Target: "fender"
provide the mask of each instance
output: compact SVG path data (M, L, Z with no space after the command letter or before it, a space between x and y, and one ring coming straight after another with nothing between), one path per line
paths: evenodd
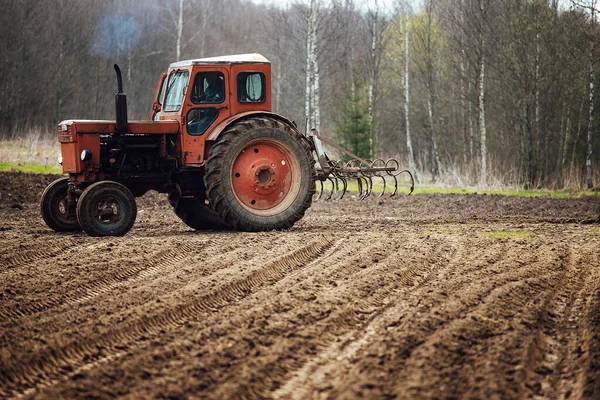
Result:
M240 121L254 117L267 116L273 119L281 121L300 134L294 122L287 118L281 115L275 113L263 111L248 111L233 115L228 118L224 120L214 128L212 130L206 140L207 141L216 141L221 134L231 125ZM303 137L305 136L301 135Z

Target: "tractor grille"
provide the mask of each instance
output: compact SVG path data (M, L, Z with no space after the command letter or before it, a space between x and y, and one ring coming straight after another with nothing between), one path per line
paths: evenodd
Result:
M58 138L59 142L64 143L68 143L73 142L72 131L71 133L71 128L70 125L66 131L62 130L59 126L58 134Z

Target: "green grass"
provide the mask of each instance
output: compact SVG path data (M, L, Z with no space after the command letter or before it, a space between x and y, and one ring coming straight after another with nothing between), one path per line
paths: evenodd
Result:
M486 236L492 239L496 239L517 238L527 238L531 236L531 233L527 231L494 231L492 232L480 232L481 235Z
M49 166L32 163L3 162L0 162L0 171L14 171L34 173L45 174L62 174L62 167L58 165L56 166Z

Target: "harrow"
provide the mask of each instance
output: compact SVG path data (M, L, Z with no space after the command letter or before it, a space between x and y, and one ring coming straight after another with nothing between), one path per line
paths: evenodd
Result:
M325 191L325 182L330 181L331 189L324 200L341 200L348 191L348 180L356 180L358 188L358 200L362 201L373 194L374 180L381 180L383 186L376 198L380 198L385 195L387 186L392 186L390 197L397 196L399 183L398 178L401 174L407 174L410 180L410 188L409 195L414 191L414 177L408 169L401 170L398 161L391 158L387 160L380 159L366 160L352 153L340 146L319 135L317 131L313 129L310 136L317 154L318 163L317 168L318 184L316 200L323 198ZM348 161L334 160L330 159L324 151L322 143L329 145L350 157Z

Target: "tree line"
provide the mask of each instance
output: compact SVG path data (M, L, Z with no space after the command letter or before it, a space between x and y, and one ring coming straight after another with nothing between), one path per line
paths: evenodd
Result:
M600 143L597 96L598 33L597 0L572 0L568 3L550 0L424 0L417 9L400 0L392 7L375 0L298 0L285 6L263 5L244 0L0 0L4 10L0 27L1 71L0 127L3 135L13 135L41 125L53 133L55 124L66 118L114 119L113 93L117 90L112 63L120 64L128 97L130 118L147 119L159 76L174 60L253 52L264 54L273 64L273 110L294 119L302 127L314 128L365 159L396 157L414 172L420 181L468 185L508 184L529 187L592 187L600 185Z

